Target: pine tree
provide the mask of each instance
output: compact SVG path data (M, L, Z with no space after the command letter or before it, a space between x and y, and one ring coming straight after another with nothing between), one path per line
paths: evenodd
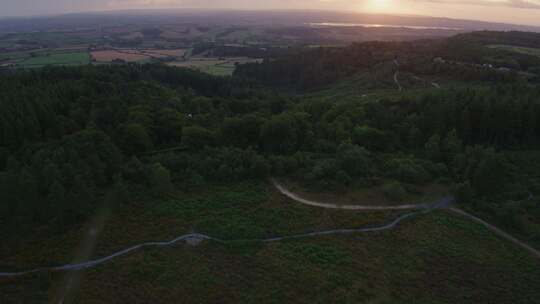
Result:
M440 135L437 133L430 137L430 138L426 144L425 145L425 149L428 157L432 160L437 161L441 160L441 139Z
M48 195L49 208L46 210L46 214L50 214L52 212L56 213L60 212L63 208L65 203L65 198L66 192L64 187L58 180L54 180L51 184Z
M172 191L173 187L169 170L159 163L156 163L151 166L150 171L149 178L149 182L153 192L157 195L164 195Z

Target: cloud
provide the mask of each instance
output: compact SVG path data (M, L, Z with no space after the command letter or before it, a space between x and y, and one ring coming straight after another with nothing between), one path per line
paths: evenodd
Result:
M201 8L240 8L247 9L270 8L297 8L320 9L346 9L349 7L357 7L374 0L96 0L92 2L98 6L105 3L104 7L111 9L120 8L120 9L131 8L180 8L184 7ZM505 7L521 9L540 9L540 0L394 0L399 5L405 5L408 3L428 3L458 5L469 5L491 7ZM81 0L74 0L71 2L86 2Z
M492 7L496 6L503 7L507 7L523 9L540 9L540 1L516 0L459 0L455 1L449 0L412 0L418 2L425 2L445 4L451 4L472 5Z
M301 9L358 10L383 0L0 0L0 15L54 14L72 12L123 9L177 8L244 9ZM528 19L536 23L539 18L534 16L540 8L540 0L384 0L392 4L386 5L388 13L405 13L430 14L439 11L439 15L448 13L448 17L461 17L462 14L476 18L490 15L489 11L498 10L497 14L502 19L511 20L511 18L520 19L519 15L513 14L519 10L521 15L526 14ZM451 9L462 8L462 13L450 14ZM506 8L513 10L506 13L500 11ZM474 13L468 7L474 7ZM410 7L409 11L405 10Z

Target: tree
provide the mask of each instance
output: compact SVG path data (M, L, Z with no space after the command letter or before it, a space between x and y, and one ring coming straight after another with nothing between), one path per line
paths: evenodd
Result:
M261 130L260 139L265 150L268 152L280 154L288 154L294 152L297 146L298 138L295 127L294 118L288 115L282 114L283 115L272 116L272 118L266 121L263 125Z
M398 182L392 182L383 186L382 190L386 197L391 200L400 201L404 199L407 193L403 186Z
M94 199L95 194L92 188L88 185L86 180L80 175L77 175L74 180L73 185L70 192L73 199L73 201L77 201L82 206L86 205Z
M437 161L441 160L441 139L440 135L436 133L430 137L428 141L425 145L426 155L427 153L428 158L432 160Z
M241 117L226 118L221 129L222 140L225 145L238 147L241 148L246 148L250 146L257 146L261 126L261 122L255 115L249 115Z
M172 191L173 187L171 180L171 176L169 170L159 163L155 163L150 167L149 174L149 183L151 187L154 194L159 195L164 195Z
M407 143L409 148L415 150L417 150L421 148L423 144L423 137L421 132L419 128L415 127L412 127L409 131L407 139Z
M167 108L159 110L156 116L156 120L155 133L159 142L164 143L180 143L182 134L182 129L184 124L184 120L182 114L177 111L173 109Z
M345 172L341 170L337 172L336 176L336 180L343 185L348 185L350 184L352 180L350 176Z
M53 181L50 187L48 195L49 207L50 205L49 211L53 211L54 210L56 212L62 210L63 207L65 202L65 196L66 192L64 186L59 181L55 180L56 181Z
M476 193L480 194L482 196L490 197L502 192L507 188L507 183L510 177L510 165L502 155L491 155L482 160L474 172L472 181L472 185Z
M118 133L119 142L120 148L130 155L141 153L148 151L152 148L153 144L151 139L145 127L140 124L136 123L128 123L120 126Z
M183 130L182 139L182 143L187 146L191 148L195 148L199 149L208 146L212 146L215 140L212 132L205 128L197 126L192 126L190 127L185 127Z
M468 204L472 202L474 198L474 193L472 188L469 182L467 180L466 182L460 183L457 185L454 192L455 192L456 201L459 203Z
M39 200L40 195L39 191L39 187L37 179L30 169L29 167L25 166L18 175L17 188L15 189L5 189L8 191L14 191L14 190L18 193L18 197L20 201L27 205L31 205L34 209L40 201Z
M353 129L353 143L357 144L357 145L365 147L373 151L384 151L388 146L388 139L385 133L378 129L367 126L359 126Z
M448 134L445 139L443 146L443 150L444 158L448 163L452 161L452 160L456 155L462 151L462 142L459 138L455 129L448 133Z
M369 151L364 148L360 147L350 144L343 144L338 147L337 155L336 156L339 162L339 167L344 171L350 176L363 177L369 177L373 173Z
M393 158L385 163L385 171L387 176L404 182L413 183L423 183L428 181L431 177L427 171L416 159L412 158Z
M122 173L126 176L126 178L136 183L143 183L146 179L145 168L143 164L137 157L133 156L124 166Z

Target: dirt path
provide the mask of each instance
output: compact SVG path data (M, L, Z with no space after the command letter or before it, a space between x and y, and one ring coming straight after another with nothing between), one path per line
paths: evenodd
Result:
M397 85L398 89L398 91L400 91L401 92L403 88L402 87L398 80L399 71L396 71L394 74L393 78L396 85Z
M88 228L88 232L84 235L79 245L76 250L72 263L80 263L89 260L92 256L95 250L99 235L102 233L103 229L111 214L111 209L103 206L90 221L90 224ZM67 273L63 279L63 282L57 288L55 294L54 303L72 303L75 291L78 290L83 280L84 272L80 271L73 271Z
M443 207L449 206L450 203L453 202L453 198L450 196L445 197L431 204L409 204L390 206L383 206L357 205L341 205L323 202L318 202L306 199L301 197L294 193L290 191L274 179L271 179L272 184L274 185L279 192L293 200L301 203L307 205L317 207L332 209L357 210L396 210L419 209L425 209L432 208L435 206Z
M345 205L345 206L320 202L316 202L304 199L291 192L274 180L271 181L277 189L284 195L297 202L308 205L324 208L355 210L392 210L388 208L401 209L413 209L430 208L448 208L448 210L481 224L497 235L525 249L540 259L540 251L539 251L514 237L498 228L479 218L460 209L454 207L450 207L450 205L453 201L453 197L446 197L431 205L405 205L389 207L373 206L358 206L354 205L350 206Z
M248 239L226 240L213 237L208 235L195 233L182 235L170 241L158 242L150 242L139 244L117 252L102 258L74 264L68 264L60 266L46 267L42 267L24 271L16 272L0 272L0 278L11 278L24 276L36 273L47 272L77 272L86 269L92 268L105 263L113 259L124 256L144 248L155 247L169 247L177 244L183 241L189 244L197 244L205 240L211 240L223 244L239 242L261 242L266 243L277 242L285 240L306 238L333 235L342 235L358 233L376 232L394 229L404 220L426 213L433 209L427 209L422 211L416 211L404 214L387 223L378 226L374 226L355 229L337 229L290 235L273 237L260 239Z
M413 78L417 80L422 82L427 83L425 79L422 78L415 75L413 75ZM430 84L434 87L438 89L442 88L441 87L438 83L434 82L430 82Z
M487 228L494 233L503 238L510 241L515 244L525 249L535 256L540 258L540 251L539 251L523 242L514 237L498 228L479 218L460 209L454 208L449 208L449 210L455 213L481 224Z
M224 240L207 235L198 233L184 234L170 241L142 243L117 252L102 258L74 264L68 264L60 266L42 267L24 271L14 272L0 272L0 278L8 278L19 277L42 272L73 272L95 267L116 258L124 256L144 248L155 247L169 247L177 244L183 241L189 244L197 244L205 240L211 240L220 243L249 242L261 242L266 243L275 242L292 239L296 239L332 235L340 235L382 231L394 229L402 222L407 219L420 215L428 213L433 210L441 208L448 208L454 199L451 197L445 197L432 204L403 205L399 206L358 206L354 205L344 206L306 200L291 192L274 180L272 182L279 192L295 201L311 206L334 209L357 210L387 210L422 209L401 215L390 222L382 225L353 229L336 229L299 234L258 239L248 239ZM468 213L456 208L449 208L453 212L468 218L483 225L496 234L524 248L540 259L540 252L490 224Z
M304 199L291 192L274 180L271 181L279 192L293 200L307 205L325 208L352 210L392 210L421 209L401 215L390 222L380 225L354 229L336 229L283 236L278 236L260 239L250 239L224 240L207 235L198 233L184 234L170 241L158 242L148 242L136 245L117 252L102 258L78 263L62 265L63 266L42 267L24 271L16 272L0 272L0 278L18 277L41 272L75 272L94 267L105 263L113 259L121 257L144 248L153 247L169 247L174 245L183 241L189 244L197 244L205 240L210 240L222 243L245 242L275 242L292 239L297 239L321 236L374 232L393 229L398 226L401 222L412 217L427 213L437 208L445 208L453 201L453 197L446 197L433 204L416 204L396 206L343 206L331 204L315 202Z
M398 88L398 92L399 90L401 92L403 88L399 82L398 78L399 74L399 62L397 58L396 57L393 61L393 63L396 69L394 75L393 74L393 79L395 83Z

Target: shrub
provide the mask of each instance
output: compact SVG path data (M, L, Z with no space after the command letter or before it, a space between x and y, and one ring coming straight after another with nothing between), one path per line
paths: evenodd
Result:
M386 197L392 200L399 201L403 200L404 199L406 195L406 191L402 185L398 182L392 182L383 186L382 190Z
M338 171L336 175L336 179L340 184L344 185L348 185L350 184L352 180L350 176L345 172L343 171Z
M427 182L431 177L429 173L425 170L423 166L418 163L415 159L409 158L395 158L387 162L385 166L387 172L387 176L393 178L400 180L398 181L413 183L420 183Z
M474 198L474 193L472 188L469 182L467 181L468 182L461 183L457 185L456 186L454 191L455 193L456 201L459 203L467 204L472 202Z

